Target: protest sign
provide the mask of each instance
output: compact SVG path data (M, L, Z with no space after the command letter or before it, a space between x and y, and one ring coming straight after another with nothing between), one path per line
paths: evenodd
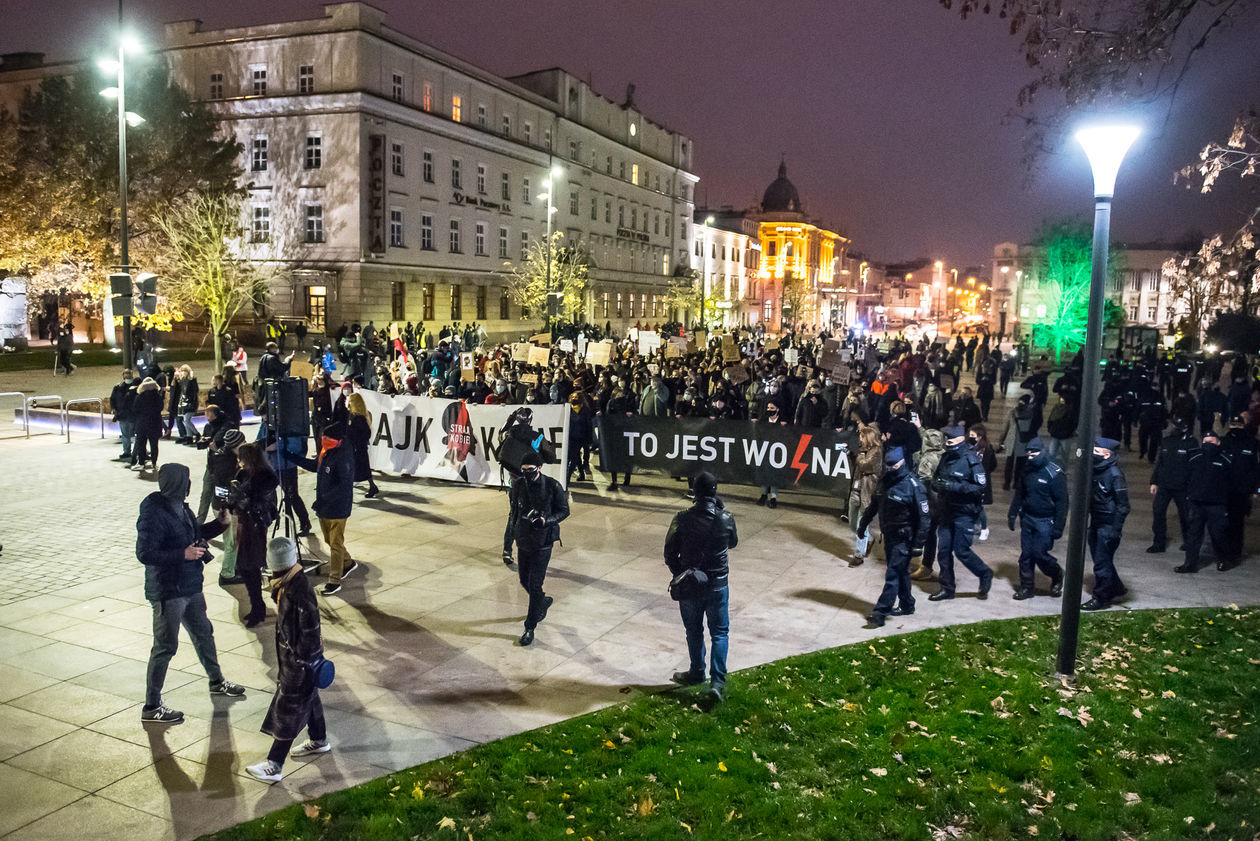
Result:
M826 371L836 371L838 367L846 363L840 341L833 339L828 339L825 343L822 352L819 356L817 363L819 368Z
M475 366L474 354L470 352L462 352L460 358L461 382L474 382L476 373Z
M740 358L739 350L733 335L726 333L721 335L721 349L723 361L728 363L733 362L738 362Z
M520 382L529 385L537 385L539 378L538 374L532 373L522 374L519 378Z
M779 338L776 336L769 336L769 335L764 338L763 345L764 350L768 352L770 351L779 349Z
M514 362L527 363L529 359L529 354L531 345L527 343L522 342L513 344L512 361Z
M574 348L574 344L572 340L566 338L559 341L558 346L561 351L567 353L573 352Z
M586 361L593 366L605 366L609 364L613 347L612 341L601 341L588 346L586 357Z
M724 370L730 375L730 382L734 385L739 385L750 380L749 374L746 368L740 364L727 365Z
M656 349L660 347L661 343L661 338L658 333L646 331L639 331L638 336L638 351L640 356L648 356L654 353Z
M527 363L531 365L540 365L545 367L549 364L550 356L550 350L546 347L542 347L535 345L531 345L529 349Z
M551 342L551 337L549 333L539 333L541 334L536 334L530 337L529 343L549 346Z
M789 347L784 352L785 361L789 366L796 365L799 359L799 352L797 348L793 348Z

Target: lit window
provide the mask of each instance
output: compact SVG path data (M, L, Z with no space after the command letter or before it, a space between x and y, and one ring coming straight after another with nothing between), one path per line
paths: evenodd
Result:
M631 179L633 184L638 185L639 181L639 167L636 163L632 167L632 172Z
M404 79L403 74L395 72L392 76L391 96L394 101L402 102L404 98Z
M308 135L306 138L304 160L304 168L308 170L320 169L322 165L322 137L319 135Z
M451 98L451 117L454 122L462 122L462 97L458 95L453 95Z
M391 170L394 176L404 176L404 151L402 143L393 143L391 146Z
M429 82L424 82L422 89L422 107L426 112L430 112L432 109L432 84Z
M212 73L210 76L210 86L209 99L214 100L218 100L223 99L224 95L223 79L224 77L222 73Z
M1047 315L1047 306L1043 304L1037 306L1036 310L1038 318L1045 318Z
M323 208L321 204L306 204L305 209L305 242L310 243L324 243L324 225Z
M433 239L433 216L430 214L421 214L421 238L420 245L421 249L430 251L434 250Z
M457 284L451 285L450 314L452 319L457 320L462 317L462 302L461 287Z
M309 94L314 92L314 69L313 65L303 65L299 67L298 84L298 92L304 94Z
M251 233L251 241L257 243L269 242L270 236L270 207L267 205L255 205L253 208L253 213Z
M251 171L256 172L262 172L268 170L268 140L266 136L253 138L251 152Z
M389 234L391 247L400 248L404 247L404 218L402 209L391 209L390 214L390 223Z

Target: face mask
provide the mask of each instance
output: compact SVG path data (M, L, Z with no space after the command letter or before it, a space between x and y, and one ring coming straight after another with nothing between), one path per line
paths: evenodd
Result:
M496 393L501 394L505 391L505 386L501 385L499 385L495 387L495 389Z
M1103 465L1106 460L1105 457L1097 453L1092 454L1093 466L1099 466Z
M829 378L824 381L824 386L829 387L833 385L833 381Z

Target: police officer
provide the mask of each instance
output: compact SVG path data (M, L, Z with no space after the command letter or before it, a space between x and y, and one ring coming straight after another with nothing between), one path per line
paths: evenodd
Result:
M1196 448L1197 443L1181 418L1174 418L1172 429L1161 442L1157 452L1150 482L1150 491L1153 496L1153 543L1146 551L1150 553L1163 553L1167 547L1167 509L1170 502L1176 504L1183 550L1188 527L1186 493L1188 485L1188 466L1190 455Z
M951 599L955 596L954 556L979 579L978 598L986 599L993 581L993 572L971 549L978 517L981 511L987 483L986 474L979 458L966 444L966 429L960 424L942 430L946 438L945 452L933 476L932 483L942 502L941 522L938 528L938 559L940 590L928 598L932 601Z
M1137 415L1140 457L1149 459L1152 463L1156 460L1162 434L1167 418L1166 406L1162 395L1146 378L1142 378L1137 391Z
M903 449L893 446L884 455L885 471L881 477L874 497L858 523L857 535L861 540L865 538L868 525L878 512L880 519L880 527L885 539L887 563L886 580L880 596L867 620L874 627L882 627L888 615L901 616L913 614L915 609L909 574L910 558L922 553L930 522L930 518L926 487L916 474L906 466Z
M542 473L543 458L533 450L523 458L520 478L516 479L511 487L509 521L517 542L520 582L529 597L523 633L519 640L520 645L527 646L533 642L535 627L544 619L553 600L544 593L543 586L554 543L559 540L559 524L570 514L567 493L558 481Z
M1120 442L1114 439L1101 437L1096 439L1093 451L1093 483L1090 504L1088 543L1094 566L1094 588L1091 599L1082 605L1082 609L1091 611L1105 609L1128 592L1120 579L1114 565L1114 555L1121 539L1124 521L1130 510L1126 478L1119 466L1116 452Z
M1227 432L1221 443L1222 448L1231 459L1233 470L1232 489L1227 506L1228 530L1231 556L1240 561L1244 554L1243 538L1245 519L1251 514L1253 496L1260 485L1260 464L1255 433L1247 429L1243 415L1236 415L1231 418Z
M1234 470L1228 455L1220 446L1220 441L1214 431L1204 433L1202 445L1190 454L1188 467L1189 481L1187 495L1189 503L1189 527L1185 543L1185 561L1173 570L1178 573L1195 573L1199 570L1200 554L1205 531L1209 534L1218 560L1217 569L1223 571L1238 565L1229 543L1227 527L1227 503L1231 494L1231 481Z
M1032 598L1035 594L1035 568L1040 568L1051 580L1051 596L1061 596L1063 573L1058 563L1050 554L1053 542L1062 536L1068 509L1068 494L1066 478L1062 469L1043 452L1040 438L1034 438L1026 445L1027 465L1016 487L1008 515L1008 527L1014 532L1017 514L1021 517L1021 553L1018 560L1020 581L1013 598L1017 600Z

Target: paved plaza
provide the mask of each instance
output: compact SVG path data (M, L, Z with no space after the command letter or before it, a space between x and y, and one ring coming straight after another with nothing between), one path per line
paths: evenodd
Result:
M661 547L670 517L685 505L681 484L661 477L637 477L630 491L608 493L605 482L576 484L546 586L556 602L531 648L517 646L527 602L514 574L499 561L507 496L500 491L394 477L382 479L379 499L357 501L347 532L348 549L365 564L338 595L322 600L325 648L338 667L337 682L323 696L334 751L314 759L290 759L282 782L268 787L246 776L244 768L264 757L271 740L258 731L274 688L273 624L243 629L244 588L219 588L216 562L208 567L206 593L224 673L249 688L244 699L213 698L186 636L166 682L166 701L187 714L177 727L144 727L139 720L152 620L134 550L137 504L157 484L111 462L118 445L77 433L73 443L48 433L1 441L0 559L0 803L0 838L17 840L74 838L90 826L93 839L187 839L467 747L663 689L671 672L687 665L678 607L668 599ZM853 543L832 499L784 493L777 511L756 506L753 487L721 489L738 522L740 545L732 554L730 667L737 670L798 653L933 626L1057 611L1054 598L1012 601L1018 538L1005 528L1006 492L989 509L993 538L975 547L999 576L988 601L975 599L975 579L959 570L959 599L934 605L921 597L917 613L875 632L862 627L882 584L884 565L877 560L853 569L845 564ZM1178 553L1150 556L1148 468L1125 456L1134 510L1116 563L1132 594L1122 609L1260 603L1254 561L1228 573L1172 574ZM163 442L160 459L189 463L198 488L205 453ZM995 439L1007 404L997 407L990 428ZM301 481L308 504L313 497L313 478ZM923 597L937 588L933 582L915 582ZM324 557L324 546L312 538L309 551Z

